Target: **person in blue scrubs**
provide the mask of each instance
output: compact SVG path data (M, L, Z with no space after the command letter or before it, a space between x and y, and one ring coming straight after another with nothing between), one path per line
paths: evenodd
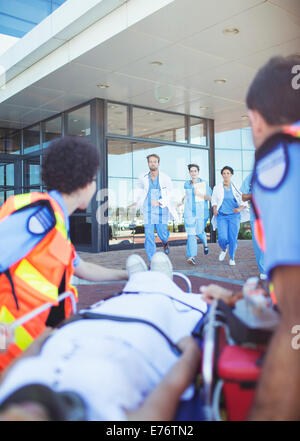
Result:
M244 206L240 204L240 200L238 200L237 191L235 187L231 184L231 179L234 172L232 168L226 165L221 171L223 179L223 189L222 185L215 186L212 200L214 215L217 219L218 237L218 243L222 251L219 256L219 261L223 261L227 252L227 247L229 247L229 255L230 259L229 264L234 267L235 263L235 254L237 247L237 242L241 219L240 213Z
M184 209L184 223L187 234L187 262L192 265L196 264L195 258L197 255L197 236L203 244L205 256L209 253L209 249L207 245L207 238L205 230L205 227L209 218L209 202L211 198L212 191L206 182L199 177L199 166L196 164L189 164L188 167L191 178L191 180L185 182L184 186L185 192L185 196L182 200L185 202ZM196 184L202 183L205 188L203 194L200 194Z
M167 206L162 207L160 201L162 197L161 187L159 177L159 159L156 154L148 157L148 167L149 165L148 182L149 186L147 196L144 201L143 207L145 238L145 248L147 256L150 262L156 251L155 236L155 229L157 234L164 245L164 252L169 255L169 247L168 242L169 236L168 225L169 211Z
M250 220L252 236L252 241L255 255L258 268L260 272L260 278L263 280L267 278L265 273L264 262L264 254L261 250L255 238L254 225L254 214L251 206L250 208ZM244 180L240 189L242 195L242 199L244 202L251 201L251 194L252 192L251 187L251 182L253 174L251 172Z

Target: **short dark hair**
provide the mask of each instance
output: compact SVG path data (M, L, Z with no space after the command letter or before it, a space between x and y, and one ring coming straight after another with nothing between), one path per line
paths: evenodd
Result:
M83 187L92 182L96 175L99 167L99 153L96 147L83 138L79 137L68 136L59 139L51 143L50 147L45 152L42 163L42 179L48 190L57 190L62 193L69 194Z
M226 170L226 169L230 171L233 176L234 172L234 171L232 167L228 166L224 166L221 171L221 175L222 175L224 170Z
M157 158L159 163L160 163L160 157L156 154L151 154L147 156L147 160L149 163L149 158L152 157L153 157Z
M188 167L189 172L192 167L198 168L197 169L199 173L199 171L200 169L198 165L196 164L189 164Z
M300 55L292 55L287 57L274 57L258 71L248 91L246 101L247 105L249 109L258 111L269 125L279 125L291 123L298 121L300 116L300 90L293 87L293 80L296 74L292 72L296 65L300 66Z

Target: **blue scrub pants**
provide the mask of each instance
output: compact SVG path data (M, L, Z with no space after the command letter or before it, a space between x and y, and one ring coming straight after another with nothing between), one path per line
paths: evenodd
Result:
M165 244L168 240L169 236L168 225L166 224L146 224L144 225L145 237L145 249L148 258L150 262L152 258L156 251L155 236L155 228L157 233L157 234L162 242Z
M258 268L260 273L265 274L264 261L264 254L261 250L255 238L254 228L254 224L253 221L251 221L252 241L255 255Z
M240 226L240 222L241 218L240 213L232 213L234 214L224 215L218 214L217 218L218 236L218 243L221 249L225 251L229 243L229 255L232 260L234 260L235 253L237 246L237 240Z
M204 246L207 246L207 236L204 230L205 226L206 226L207 220L203 222L203 219L194 219L191 224L189 219L185 221L185 227L187 234L187 257L196 257L197 255L197 237L200 239Z

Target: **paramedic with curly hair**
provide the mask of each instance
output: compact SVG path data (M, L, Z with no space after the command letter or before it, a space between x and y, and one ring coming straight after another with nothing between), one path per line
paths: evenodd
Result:
M47 326L53 327L71 314L71 299L66 299L58 304L57 296L65 291L72 292L77 300L76 290L71 284L72 275L91 281L120 280L128 279L126 271L105 268L82 260L77 255L69 237L69 216L77 209L86 209L96 190L96 177L99 165L99 153L95 147L82 138L66 137L54 141L46 151L42 165L42 179L49 192L45 193L36 192L11 196L0 209L0 323L5 325L19 318L45 303L51 302L54 306L17 329L15 342L10 345L7 352L0 354L0 372L16 357L24 351Z

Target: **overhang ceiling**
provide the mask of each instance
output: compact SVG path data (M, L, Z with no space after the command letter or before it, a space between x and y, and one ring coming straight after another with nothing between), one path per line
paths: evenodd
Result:
M245 115L247 111L244 102L247 89L258 68L272 56L300 53L300 0L175 0L166 6L56 70L0 104L0 127L24 127L96 97L153 108L211 118L215 120L217 132L250 125ZM241 31L235 35L225 35L223 30L234 27ZM98 83L110 86L105 89L98 88ZM215 79L225 79L226 83L216 83ZM151 64L154 60L161 63Z

